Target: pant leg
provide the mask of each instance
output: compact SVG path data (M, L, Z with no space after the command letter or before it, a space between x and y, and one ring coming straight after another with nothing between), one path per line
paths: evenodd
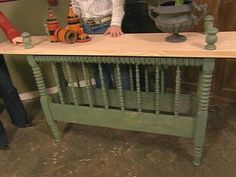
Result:
M93 27L88 26L90 25L84 24L83 26L86 33L91 34L101 34L105 33L105 31L109 28L110 24L110 22L109 22ZM108 64L101 64L103 72L104 83L106 88L112 88L112 82L111 71ZM98 64L92 64L92 68L94 77L96 83L96 87L99 88L101 88L101 83L99 71L98 66Z
M141 65L139 68L140 74L140 90L143 91L145 90L145 66ZM146 67L148 67L147 65Z
M0 99L0 113L2 113L4 111L5 107L4 103L1 97Z
M83 24L83 26L85 33L90 34L104 34L106 31L110 26L110 21L103 23L99 25L92 27L87 24Z
M108 64L102 64L103 73L104 83L106 88L113 88L112 79L112 69L110 65ZM110 25L110 22L105 22L107 23L104 23L95 27L89 27L88 25L84 24L84 28L86 33L98 34L102 34L106 32ZM122 84L123 89L126 90L130 89L129 72L129 70L128 65L120 65L121 76ZM97 88L101 88L101 83L98 66L97 64L92 64L93 72Z
M20 127L21 127L25 126L28 121L26 112L23 105L21 101L17 90L13 85L9 75L3 55L0 55L0 92L3 99L8 112L13 123Z
M129 66L125 64L121 64L123 65L120 65L120 71L121 75L122 87L124 90L128 90L130 89L130 85L129 72Z
M0 122L0 147L4 147L8 144L7 137L6 133L1 121Z
M102 64L103 75L105 87L107 88L111 88L113 87L112 85L111 70L110 72L109 64ZM96 84L97 89L98 88L101 88L101 83L99 71L98 64L92 64L93 73Z

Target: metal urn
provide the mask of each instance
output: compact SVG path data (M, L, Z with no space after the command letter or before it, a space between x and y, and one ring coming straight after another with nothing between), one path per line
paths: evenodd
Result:
M154 20L156 27L160 29L161 31L166 32L172 33L173 34L167 37L166 36L166 41L174 43L182 42L186 40L185 36L179 34L179 33L187 31L195 24L197 24L207 13L207 4L199 5L197 5L194 1L190 0L185 0L183 4L181 5L175 6L175 1L173 0L164 0L164 1L157 6L158 7L149 6L149 15L152 20ZM197 17L192 13L196 10L202 12L201 16Z

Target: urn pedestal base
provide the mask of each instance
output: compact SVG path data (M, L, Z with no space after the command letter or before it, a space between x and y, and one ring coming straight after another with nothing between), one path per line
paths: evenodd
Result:
M177 33L178 34L174 33L173 34L165 38L165 39L167 42L176 43L182 42L186 41L187 38L183 35L181 35Z

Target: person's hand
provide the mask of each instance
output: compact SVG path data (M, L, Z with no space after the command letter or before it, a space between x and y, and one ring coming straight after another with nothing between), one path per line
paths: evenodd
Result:
M23 43L23 38L21 36L17 36L19 37L16 37L12 39L12 43L16 45L16 44L21 43Z
M120 37L123 33L120 26L113 25L111 26L110 26L104 34L105 35L109 35L111 37Z

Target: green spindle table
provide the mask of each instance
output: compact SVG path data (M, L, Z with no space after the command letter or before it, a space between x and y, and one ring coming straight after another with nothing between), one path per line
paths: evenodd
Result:
M204 139L208 114L208 106L215 60L222 58L236 58L236 32L219 32L218 37L217 50L208 51L204 49L205 43L205 35L198 33L187 33L183 34L189 39L186 42L175 44L165 42L165 38L168 34L136 34L124 35L119 38L112 38L102 35L92 36L92 42L71 44L61 43L50 43L45 36L36 36L32 37L32 42L33 48L25 50L22 43L16 46L8 42L4 42L0 44L0 53L5 54L9 54L26 55L28 62L32 68L33 72L40 94L40 101L48 124L56 141L60 141L61 135L56 125L56 121L60 121L128 130L157 133L182 137L192 138L194 141L193 164L197 166L201 163ZM197 67L199 71L197 94L184 94L181 88L182 70L187 67ZM51 65L54 79L57 92L54 96L48 94L44 78L50 76L43 76L40 63L46 63ZM103 69L103 64L108 64L114 73L113 76L114 88L105 88ZM174 88L171 92L166 89L165 81L166 83L165 73L169 67L174 67L175 73L175 84ZM101 81L101 88L96 88L90 68L91 64L97 64ZM128 65L129 71L127 82L130 82L130 89L123 89L121 74L121 66ZM153 71L153 80L149 80L149 73L150 67ZM154 83L152 87L149 84Z

